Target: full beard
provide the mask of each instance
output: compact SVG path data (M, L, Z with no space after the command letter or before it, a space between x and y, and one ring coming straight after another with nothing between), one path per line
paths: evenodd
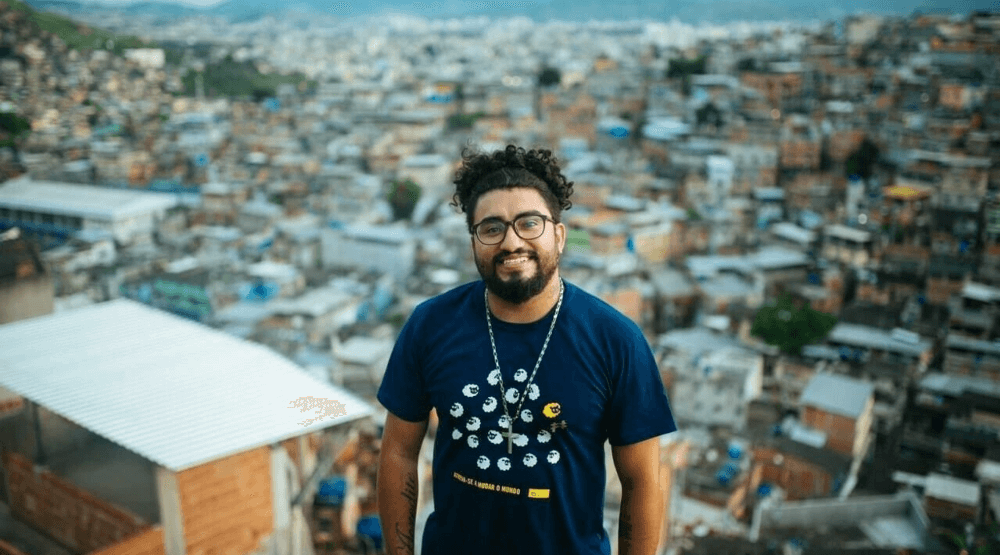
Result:
M534 252L517 252L523 254L535 261L537 267L535 272L529 277L523 277L519 274L515 274L505 281L498 276L497 267L502 265L502 260L513 253L502 253L496 256L492 261L486 262L476 259L476 266L489 291L505 302L515 305L521 304L531 299L540 293L551 280L558 266L559 258L557 254L554 260L545 261Z

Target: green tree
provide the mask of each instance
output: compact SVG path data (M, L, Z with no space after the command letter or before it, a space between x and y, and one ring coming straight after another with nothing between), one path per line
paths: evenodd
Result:
M422 193L422 189L417 183L410 179L403 180L393 180L390 184L386 195L386 199L392 208L394 220L401 220L410 218Z
M485 116L485 112L476 112L471 114L459 113L453 114L448 117L446 123L447 128L451 130L463 130L473 128L477 120Z
M755 317L751 330L752 335L759 337L769 344L779 347L782 351L793 354L798 354L803 346L813 343L825 337L833 328L837 321L835 316L817 311L807 306L797 306L789 295L784 295L772 305L760 308Z
M18 139L30 132L31 126L29 120L12 112L0 112L0 147L9 147L17 149Z
M538 85L542 87L547 87L559 85L561 81L561 72L556 68L545 66L541 70L538 75Z
M875 163L877 162L880 152L878 146L866 136L859 146L849 155L845 161L845 174L847 177L858 176L866 180L872 176Z
M686 77L697 74L706 74L706 59L703 55L693 59L680 59L676 58L670 59L666 76L667 78Z
M712 102L709 102L696 110L696 115L697 123L699 126L708 124L717 127L721 127L723 122L722 113Z

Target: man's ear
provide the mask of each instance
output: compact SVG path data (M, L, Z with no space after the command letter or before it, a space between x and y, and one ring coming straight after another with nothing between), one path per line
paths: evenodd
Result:
M555 232L558 251L561 255L563 252L565 247L567 232L566 226L561 222L555 225Z

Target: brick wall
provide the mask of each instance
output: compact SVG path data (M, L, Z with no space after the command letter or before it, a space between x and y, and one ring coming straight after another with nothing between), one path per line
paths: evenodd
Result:
M965 352L950 350L945 353L943 365L943 369L946 374L952 374L984 377L996 381L1000 381L1000 358L981 353Z
M148 526L141 518L96 497L47 471L35 472L32 462L23 456L13 453L3 453L3 464L9 484L9 501L12 514L73 551L85 553L115 544L123 539L145 530Z
M960 294L964 285L963 281L936 277L928 277L926 287L926 298L928 302L938 305L947 305L952 296Z
M88 555L164 555L165 551L164 536L162 527L156 526L140 532L132 536L109 547L89 553Z
M856 421L847 417L830 413L813 407L804 407L802 418L803 424L825 432L827 436L826 448L848 455L852 455L855 443Z
M755 467L753 472L755 476L759 476L760 481L775 484L782 488L787 494L787 498L792 500L826 496L832 494L833 479L828 472L814 465L778 451L772 448L754 448ZM777 454L783 455L776 459ZM780 465L775 460L781 460Z
M273 517L269 447L262 447L202 465L179 473L177 477L187 555L243 555L252 551L273 531Z
M937 499L930 497L925 497L924 502L926 514L932 518L947 519L965 521L972 521L976 519L978 512L975 507L953 503L943 500Z

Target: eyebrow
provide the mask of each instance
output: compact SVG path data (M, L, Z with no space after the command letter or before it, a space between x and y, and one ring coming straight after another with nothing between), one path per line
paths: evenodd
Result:
M532 215L540 216L544 216L546 215L537 210L529 210L516 214L511 221L515 220L523 216ZM505 221L498 216L486 216L476 224L477 225L487 221Z

